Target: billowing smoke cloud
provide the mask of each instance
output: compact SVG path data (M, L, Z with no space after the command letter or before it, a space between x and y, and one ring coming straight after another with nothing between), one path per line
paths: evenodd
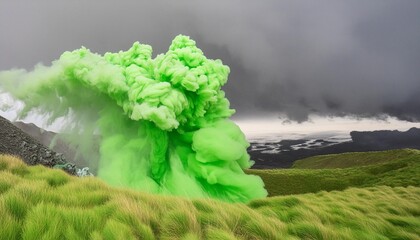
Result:
M352 115L372 117L380 117L386 114L410 121L420 121L420 102L418 98L420 91L420 30L420 2L415 0L400 1L386 0L362 1L327 0L315 1L245 1L236 0L232 1L156 1L152 2L120 1L115 5L108 1L71 1L57 3L53 1L32 2L21 5L16 1L0 2L0 69L8 69L12 67L31 67L41 59L46 63L54 59L65 49L76 49L82 44L97 52L113 51L126 48L134 41L149 42L161 53L169 43L168 39L180 33L192 36L209 57L222 59L231 69L230 81L224 88L239 116L258 116L265 113L287 113L293 120L304 121L311 112L323 115Z
M239 127L227 118L235 112L229 108L229 102L221 88L227 81L229 70L220 60L208 60L196 46L194 41L185 36L180 35L174 39L167 53L152 59L152 47L136 42L127 52L107 53L103 56L91 52L85 48L65 53L49 67L38 65L33 71L17 70L0 72L0 84L15 97L25 103L24 115L35 109L48 115L50 122L64 116L73 117L73 121L67 122L67 127L72 128L73 138L82 143L85 150L95 145L95 132L100 134L100 156L98 176L113 185L130 187L154 193L171 194L193 197L212 197L224 200L245 202L255 198L265 197L267 193L261 179L256 176L244 174L243 169L249 168L252 164L246 150L249 145Z

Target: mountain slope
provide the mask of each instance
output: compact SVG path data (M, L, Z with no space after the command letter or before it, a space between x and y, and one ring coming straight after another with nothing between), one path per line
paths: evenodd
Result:
M13 126L14 125L45 146L49 147L50 149L63 155L67 161L71 162L79 166L87 166L91 172L96 174L98 165L99 153L99 136L96 136L97 141L97 145L93 148L88 151L83 147L83 141L72 140L68 136L68 134L60 134L50 131L45 130L39 127L32 123L26 123L17 121L19 122L13 122ZM89 157L85 157L79 153L88 152Z
M27 164L31 165L40 164L51 167L57 164L65 164L66 160L64 156L49 149L33 138L15 126L8 120L0 116L0 153L15 155L21 157Z

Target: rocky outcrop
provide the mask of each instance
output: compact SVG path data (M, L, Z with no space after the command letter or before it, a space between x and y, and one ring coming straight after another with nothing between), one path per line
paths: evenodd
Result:
M71 174L76 175L76 168L73 164L69 164L63 154L54 151L45 146L35 139L30 136L6 119L0 116L0 154L8 154L17 156L21 158L29 165L33 165L40 164L49 167L62 166L63 169Z

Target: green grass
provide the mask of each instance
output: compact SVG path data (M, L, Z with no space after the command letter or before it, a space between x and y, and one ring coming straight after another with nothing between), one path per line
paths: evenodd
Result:
M364 166L373 165L390 162L391 161L399 160L414 156L418 156L420 153L420 151L411 149L400 149L396 150L381 151L369 152L354 152L338 154L321 155L307 158L297 161L293 164L292 168L304 169L320 169L343 168L357 167Z
M50 169L40 166L29 167L16 158L8 156L0 156L0 197L0 239L7 239L232 239L420 239L420 187L394 187L381 186L366 188L351 188L344 191L337 191L273 197L251 201L247 204L234 204L208 199L198 199L192 200L170 196L158 196L130 190L110 187L96 178L76 178L56 169Z
M321 191L343 190L352 187L371 187L383 185L394 187L404 187L411 186L420 187L420 151L403 149L405 150L397 150L381 152L357 153L350 153L321 156L315 157L300 161L295 167L300 167L304 166L313 168L323 166L354 166L346 168L306 169L293 168L289 169L259 170L247 170L247 173L258 175L263 179L270 196L309 193L315 193ZM371 165L364 166L358 159L366 159ZM347 161L351 162L351 164L342 164ZM335 158L337 164L333 163Z

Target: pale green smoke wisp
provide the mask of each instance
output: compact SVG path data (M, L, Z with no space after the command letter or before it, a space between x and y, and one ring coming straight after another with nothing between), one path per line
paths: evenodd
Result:
M136 43L126 52L107 53L103 56L91 52L85 48L65 53L49 67L39 65L32 71L16 70L0 72L0 81L3 88L25 103L24 115L34 109L46 113L51 121L70 114L74 120L71 124L76 131L73 136L84 136L83 143L86 148L92 146L94 131L101 135L98 176L113 185L129 187L154 193L171 194L192 197L209 197L236 202L245 202L251 199L265 197L267 193L261 179L256 176L244 174L243 169L249 168L252 164L246 151L249 145L239 127L228 119L233 113L221 88L227 80L230 69L219 60L211 60L206 58L203 53L189 37L180 35L174 39L167 53L159 55L153 59L151 46Z

